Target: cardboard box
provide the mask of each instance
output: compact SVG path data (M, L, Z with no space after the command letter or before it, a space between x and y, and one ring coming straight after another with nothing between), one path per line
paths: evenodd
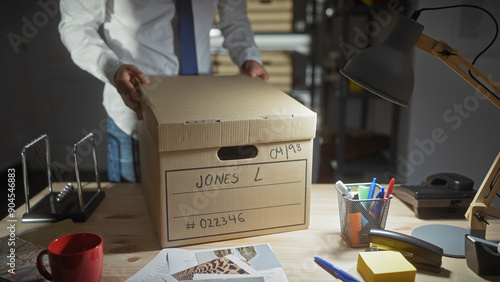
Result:
M270 76L269 80L269 84L283 91L290 91L293 87L293 58L291 53L278 51L261 51L260 53L263 64ZM238 74L240 71L237 65L235 65L228 54L216 54L212 56L212 61L214 74L219 75L227 75Z
M139 124L141 175L144 194L161 247L168 247L289 231L308 228L309 222L309 203L312 163L312 143L316 129L316 114L286 94L274 88L262 80L241 75L228 76L203 76L153 77L150 84L143 88L144 100L141 106L144 118Z

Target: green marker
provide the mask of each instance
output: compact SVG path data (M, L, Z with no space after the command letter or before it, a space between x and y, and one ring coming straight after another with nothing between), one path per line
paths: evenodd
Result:
M369 192L370 188L369 186L358 186L358 190L359 198L360 200L364 200L368 199Z

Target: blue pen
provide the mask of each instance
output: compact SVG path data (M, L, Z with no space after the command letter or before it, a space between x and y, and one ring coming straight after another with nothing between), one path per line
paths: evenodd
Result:
M376 185L376 178L373 178L373 180L371 184L369 192L368 199L373 199Z
M315 262L326 269L329 273L343 281L350 282L360 282L360 280L359 280L348 273L334 266L330 263L318 257L315 257Z
M377 194L375 198L378 199L383 199L385 194L385 189L382 187L380 191ZM377 205L379 205L381 201L372 201L370 208L370 210L374 210L372 209Z
M379 192L376 197L377 199L381 199L384 198L385 192L385 190L383 186Z
M379 222L381 214L380 215L384 202L385 201L380 200L378 202L377 200L373 206L372 204L372 207L375 213L374 216L378 223ZM378 199L383 199L385 195L385 189L382 187L376 197Z

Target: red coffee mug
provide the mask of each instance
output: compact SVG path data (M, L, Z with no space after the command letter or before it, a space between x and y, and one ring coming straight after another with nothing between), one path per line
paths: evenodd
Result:
M51 281L59 281L90 282L95 281L97 282L101 280L103 265L103 240L101 236L91 233L74 233L57 238L49 244L48 248L39 253L37 260L37 267L42 276ZM46 269L43 263L43 257L46 253L48 256L51 273Z

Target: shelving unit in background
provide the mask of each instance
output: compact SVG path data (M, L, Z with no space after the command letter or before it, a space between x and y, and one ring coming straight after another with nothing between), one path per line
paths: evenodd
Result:
M247 0L248 16L255 34L255 41L261 53L261 58L266 69L270 75L270 84L288 94L309 108L316 112L320 109L318 100L321 80L318 75L318 70L314 54L315 42L314 36L311 32L314 16L314 11L316 0L299 1L289 0ZM211 49L214 74L234 74L239 73L239 69L232 63L227 51L222 47L223 39L220 31L215 28L211 32ZM318 139L315 142L313 172L313 182L317 182L319 170L320 153Z
M385 37L384 30L388 23L379 23L381 13L390 20L395 5L386 0L324 0L324 12L325 16L321 22L324 39L325 61L322 65L324 70L324 93L323 98L324 104L329 110L325 110L325 125L319 133L325 141L322 147L323 162L329 164L333 174L333 180L340 179L348 181L367 181L376 176L380 181L388 181L395 173L395 167L397 155L398 133L400 114L400 108L366 91L343 76L339 74L340 70L354 54L356 49L367 48L376 41ZM400 13L408 11L408 1L398 1Z
M305 70L309 68L311 63L309 59L312 44L311 35L305 31L306 24L304 18L295 12L302 9L296 6L306 6L308 1L295 1L301 3L296 3L292 0L247 0L248 16L255 34L255 40L260 50L263 63L270 75L270 84L292 95L299 90L304 100L304 91L310 91L311 79L306 77L309 73ZM223 38L219 31L214 28L211 32L211 44L212 60L214 68L214 74L231 74L238 73L239 69L233 64L226 51L222 46Z
M282 90L298 100L318 114L317 134L314 161L315 173L317 182L330 182L353 175L362 181L365 175L389 176L393 170L397 151L397 133L400 109L391 105L383 113L388 121L382 121L388 133L375 132L370 126L379 113L373 113L373 104L380 100L377 96L358 89L338 72L347 60L340 47L341 42L352 43L354 25L367 23L372 20L373 12L387 7L382 0L309 0L305 1L291 0L247 0L248 15L255 33L255 40L259 47L264 65L270 74L270 84ZM232 63L227 53L222 47L223 38L218 30L214 29L212 33L211 49L215 74L232 74L240 72ZM321 166L328 166L328 172L317 172ZM320 180L318 174L325 174Z

